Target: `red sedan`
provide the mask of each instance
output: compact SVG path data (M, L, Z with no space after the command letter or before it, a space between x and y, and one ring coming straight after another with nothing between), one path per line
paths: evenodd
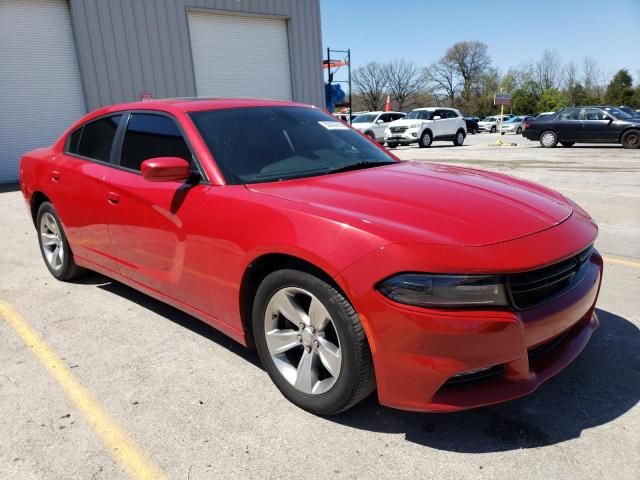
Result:
M583 350L598 322L594 310L602 275L602 259L593 246L598 229L587 213L562 195L539 185L495 173L426 163L401 163L384 149L317 108L293 103L261 100L201 100L175 99L126 104L104 108L79 119L53 146L25 153L19 168L22 190L37 231L45 264L55 278L68 281L87 269L97 271L194 315L245 345L255 345L266 370L283 395L300 407L320 415L334 414L353 406L376 389L381 404L416 411L452 411L491 404L525 395L567 366Z

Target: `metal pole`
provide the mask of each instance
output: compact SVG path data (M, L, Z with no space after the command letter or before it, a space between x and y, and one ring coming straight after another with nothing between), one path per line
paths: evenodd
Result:
M349 97L349 124L352 124L353 113L352 98L352 93L351 70L351 64L350 47L347 51L348 71L348 75Z

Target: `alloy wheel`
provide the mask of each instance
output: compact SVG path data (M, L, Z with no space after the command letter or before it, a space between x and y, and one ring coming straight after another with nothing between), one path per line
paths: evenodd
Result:
M63 239L62 238L60 228L54 216L47 212L41 217L40 226L41 247L43 251L45 259L50 267L55 271L60 271L63 267L65 255Z
M286 287L277 291L271 298L266 307L264 320L266 344L273 361L280 374L300 392L311 395L316 395L324 393L331 389L338 379L342 365L342 353L335 325L326 307L312 293L297 287Z

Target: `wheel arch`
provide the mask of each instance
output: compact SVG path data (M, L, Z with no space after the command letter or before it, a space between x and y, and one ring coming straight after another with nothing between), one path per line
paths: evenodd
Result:
M618 142L621 143L623 138L626 133L632 130L636 130L636 131L640 132L640 126L630 126L626 128L620 133L620 134L618 138Z
M30 201L30 210L33 223L36 225L38 211L43 202L51 202L47 195L40 191L34 191L31 196Z
M259 286L266 276L275 271L285 269L292 269L306 272L319 278L338 290L348 300L346 293L331 275L321 268L309 261L297 256L281 253L267 253L256 258L246 267L241 280L239 292L239 307L241 320L248 346L253 345L254 341L251 317L256 293Z

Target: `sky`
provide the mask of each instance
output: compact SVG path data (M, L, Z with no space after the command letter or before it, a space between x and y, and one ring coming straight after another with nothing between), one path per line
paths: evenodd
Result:
M640 78L640 0L515 0L507 1L481 0L446 0L320 0L324 51L329 47L342 50L351 49L353 68L371 61L387 61L402 57L424 67L441 57L456 41L477 40L486 43L494 65L503 73L511 66L517 66L537 59L545 48L557 51L563 63L573 60L578 66L586 55L595 58L607 76L613 75L619 68L628 68L637 84Z

